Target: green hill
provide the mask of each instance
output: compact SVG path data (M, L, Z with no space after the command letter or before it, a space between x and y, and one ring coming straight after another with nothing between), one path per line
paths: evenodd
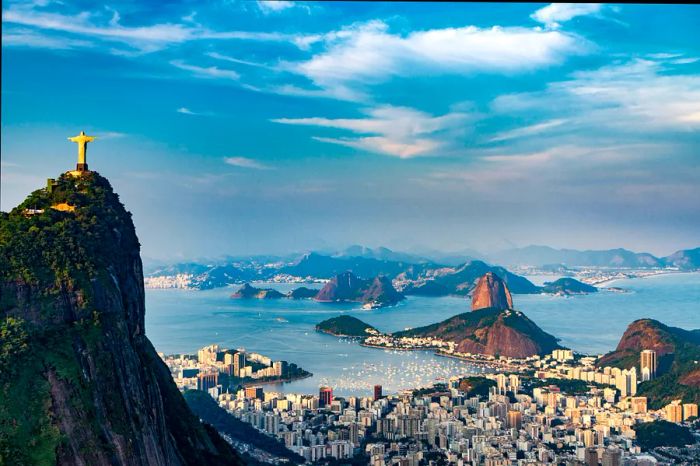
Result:
M569 277L564 277L552 282L545 282L541 292L552 294L570 295L573 294L585 294L598 292L598 288Z
M559 347L556 338L541 329L520 311L510 310L501 311L493 308L486 308L460 314L438 323L418 328L394 333L395 337L433 337L457 343L457 351L491 355L499 355L522 358L537 354L546 354Z
M63 175L51 187L33 192L22 204L8 213L0 214L0 388L0 464L186 464L241 464L241 459L223 439L190 412L171 375L146 336L144 326L145 305L140 247L132 220L105 178L92 171L78 177Z
M379 333L374 327L354 317L347 315L343 315L325 320L316 325L316 330L338 336L363 337L367 336L373 333Z

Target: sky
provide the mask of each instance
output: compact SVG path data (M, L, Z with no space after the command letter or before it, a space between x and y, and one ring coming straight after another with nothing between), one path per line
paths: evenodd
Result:
M66 139L82 130L99 138L88 146L88 166L108 178L133 216L145 257L172 261L229 254L276 254L360 244L410 251L474 249L485 252L532 244L591 249L622 247L662 255L700 245L700 18L698 5L418 3L117 1L98 6L93 2L39 0L2 2L1 210L10 210L47 179L74 167L77 146Z

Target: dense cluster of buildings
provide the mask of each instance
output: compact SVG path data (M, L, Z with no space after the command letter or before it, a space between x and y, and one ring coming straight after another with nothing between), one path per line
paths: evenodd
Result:
M177 386L182 390L191 389L196 389L210 392L216 398L223 389L219 380L221 373L233 378L253 381L261 379L270 380L283 377L287 372L287 363L283 361L272 361L269 357L242 349L233 350L221 348L215 344L199 349L195 358L193 355L181 355L161 356L169 368Z
M646 397L636 396L637 369L595 368L595 358L575 356L570 350L562 349L543 357L535 356L519 362L520 372L488 374L489 393L471 394L469 384L461 384L462 379L453 376L447 384L385 396L379 384L367 397L336 397L331 387L321 387L318 394L288 394L266 391L260 386L248 386L235 392L221 393L220 387L204 386L223 408L237 418L278 439L288 448L311 462L364 455L372 466L430 464L440 458L451 464L501 466L540 464L595 465L659 465L659 457L642 453L635 441L635 425L661 419L679 423L698 415L697 404L674 402L657 411L648 409ZM198 351L196 363L222 370L241 370L252 359L269 369L275 364L263 356L225 350L223 358L218 347L214 345ZM652 351L644 351L640 361L640 371L644 377L654 377L656 372L656 354ZM187 370L191 360L176 358L167 362L175 376ZM567 394L567 380L584 380L585 390ZM700 447L686 454L700 456ZM180 377L179 386L184 387L186 377Z

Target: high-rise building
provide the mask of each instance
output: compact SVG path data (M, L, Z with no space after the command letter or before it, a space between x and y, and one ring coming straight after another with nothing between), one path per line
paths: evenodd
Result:
M264 399L264 392L262 387L258 386L248 386L250 387L245 387L245 398L250 399L260 399L260 400Z
M203 348L198 351L198 362L201 364L214 364L217 359L217 354L219 351L219 346L215 344Z
M602 459L602 466L622 466L622 452L619 448L615 447L609 447L603 452Z
M595 442L595 434L594 430L586 429L581 432L581 434L582 440L584 444L585 445L583 446L590 447L594 446Z
M510 390L514 393L517 393L519 389L520 383L519 376L516 374L512 374L508 376L509 386Z
M552 352L552 357L558 361L562 362L575 359L574 358L573 353L573 351L569 349L557 349Z
M519 430L522 425L522 412L514 410L509 410L507 415L508 425L509 428L514 428Z
M382 385L374 385L374 401L376 401L382 398Z
M319 407L329 407L333 399L332 388L328 386L321 386L319 392Z
M657 363L657 356L656 351L652 350L643 350L640 354L640 359L641 377L642 381L646 381L654 379L656 377Z
M599 465L597 448L593 447L588 447L585 451L585 462L586 466L597 466Z
M684 421L690 418L691 417L698 417L698 405L694 403L685 403L687 404L683 404L683 419Z
M682 422L683 418L683 411L682 406L679 401L674 401L666 406L665 409L667 421L671 422L678 423Z
M224 356L224 363L227 365L232 365L233 374L236 376L240 376L240 372L245 366L245 353L238 351L230 353L226 353Z
M207 391L211 388L217 386L218 382L218 372L215 371L211 372L201 372L197 374L197 389L203 391Z
M502 374L499 374L496 376L497 390L499 394L504 394L506 393L507 383L508 379L506 375Z
M349 441L353 443L353 445L358 446L360 445L359 438L359 428L358 424L353 422L349 426L349 430L348 428L349 435L348 437Z
M619 375L616 376L616 386L619 390L622 397L635 396L637 389L637 375L636 368L632 367L634 368L629 369L625 369L621 371Z
M642 413L642 414L647 412L647 397L632 397L630 400L630 407L633 413Z

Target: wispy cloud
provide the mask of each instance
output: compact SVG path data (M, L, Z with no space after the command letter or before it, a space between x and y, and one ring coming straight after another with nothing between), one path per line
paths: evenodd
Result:
M349 137L313 137L318 141L342 145L362 150L404 158L408 158L435 154L437 150L448 146L467 129L467 123L473 119L472 115L457 111L440 116L434 116L411 108L386 105L363 110L367 118L345 119L333 119L317 117L292 119L288 118L273 119L273 122L295 125L306 125L352 131L357 136Z
M170 62L174 67L190 72L198 77L223 79L236 81L240 78L240 74L233 70L219 68L216 66L203 67L195 65L188 64L180 60L175 60Z
M59 50L66 50L91 47L92 43L88 41L84 40L55 36L48 36L29 29L17 29L9 32L3 32L2 37L3 46L24 47L41 48Z
M224 158L224 162L229 165L244 168L262 170L268 170L272 168L253 159L248 158L244 157L235 156L233 157L228 157Z
M4 33L2 37L8 39L10 45L20 45L47 48L73 48L94 46L96 41L122 45L120 47L104 48L100 49L116 55L129 55L154 52L172 46L198 40L242 40L284 42L292 43L303 49L318 39L316 35L306 37L302 34L284 34L273 32L235 31L220 31L212 30L194 22L194 13L182 19L183 23L160 23L131 26L123 25L119 11L109 8L70 13L47 12L38 8L40 5L30 3L12 4L2 11L2 17ZM26 30L14 30L19 26ZM30 33L26 28L34 28Z
M211 116L214 114L211 112L197 112L193 111L186 107L181 107L177 109L176 108L176 112L181 114L193 116Z
M278 69L274 66L256 62L245 60L240 59L221 54L216 52L208 52L206 55L212 58L223 61L254 67L267 69L272 70Z
M651 156L655 157L667 150L667 146L662 144L579 144L556 145L539 151L488 155L481 157L469 167L437 170L429 174L427 179L442 183L454 182L470 190L495 194L501 192L504 184L513 183L518 185L522 196L530 195L544 197L543 192L551 196L554 189L580 189L582 185L589 186L588 190L580 194L590 195L590 185L605 176L616 179L616 185L631 175L629 170L622 171L622 167L630 167L632 162ZM646 173L638 173L634 176L646 176ZM607 169L614 170L606 173Z
M126 133L119 132L113 131L107 131L101 132L99 131L95 133L96 137L103 140L114 139L119 139L128 136Z
M576 17L582 16L593 15L600 13L603 7L600 3L553 3L536 11L531 16L533 19L543 24L547 27L553 29L561 27L561 23L567 22Z
M565 119L554 119L548 121L518 128L500 133L488 140L491 142L498 142L532 136L540 134L554 128L559 127L568 121Z
M550 83L544 91L504 95L494 100L493 109L506 114L524 114L557 115L568 118L572 129L591 129L606 130L613 129L618 132L635 133L642 131L664 131L671 130L684 131L700 128L700 77L696 74L680 74L677 68L673 73L669 72L668 64L676 59L633 59L628 61L605 66L595 70L574 72L569 80Z
M193 38L194 30L185 26L177 24L157 24L148 26L128 27L119 24L119 15L114 10L106 24L96 25L91 22L93 15L87 11L74 15L66 15L55 13L41 12L23 5L13 5L2 13L3 22L33 27L48 30L58 31L127 43L146 51L158 49L167 44L184 42Z

